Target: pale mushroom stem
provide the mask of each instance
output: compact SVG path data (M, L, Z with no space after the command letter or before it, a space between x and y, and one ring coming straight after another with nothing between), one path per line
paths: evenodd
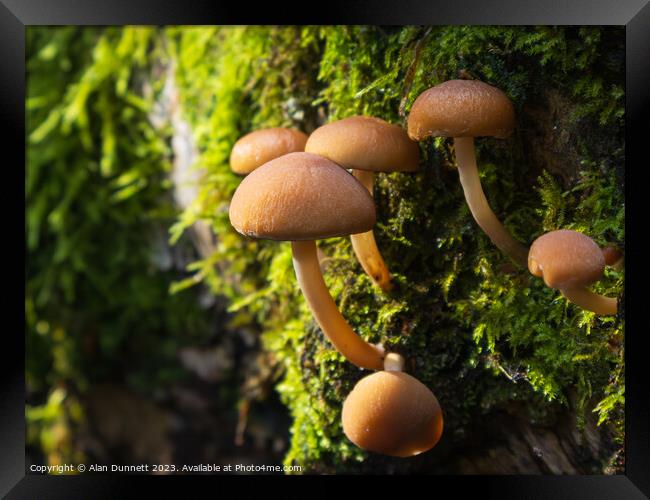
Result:
M617 298L606 297L595 293L585 288L572 288L570 289L564 289L560 290L564 297L573 303L585 310L591 311L599 315L613 315L617 314Z
M387 371L399 371L399 372L403 371L404 366L405 362L404 358L400 354L394 353L390 353L385 356L384 363L384 370Z
M373 230L363 233L351 235L351 243L358 260L365 271L375 284L385 291L389 291L392 287L390 274L375 241ZM353 168L352 173L366 188L369 192L373 197L374 172L354 169Z
M464 191L466 201L474 218L478 224L500 250L521 266L527 266L528 248L513 238L509 232L496 217L489 205L482 188L476 162L473 137L454 137L454 144L457 164L459 172L460 181Z
M299 285L318 324L337 350L347 359L358 367L375 370L382 370L383 366L384 352L382 348L368 343L355 333L340 313L325 284L319 265L317 256L316 245L314 241L292 241L293 262L296 275Z

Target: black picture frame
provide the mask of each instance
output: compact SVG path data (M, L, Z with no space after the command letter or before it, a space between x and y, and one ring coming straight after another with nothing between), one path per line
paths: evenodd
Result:
M17 186L24 182L25 148L25 27L31 25L216 24L426 24L624 25L626 32L626 256L626 427L626 473L618 476L441 476L425 478L425 483L452 491L457 499L476 492L483 497L530 499L634 499L650 497L650 403L645 389L643 339L647 334L642 315L644 273L643 248L644 219L647 214L644 176L648 168L644 145L648 136L643 122L650 109L650 5L647 0L573 0L511 0L503 1L377 0L327 1L327 9L319 10L268 2L252 8L249 3L157 0L0 0L0 110L4 159L3 220L4 249L9 251L5 261L5 271L15 270L21 253L17 245L24 227L24 214ZM19 276L16 270L14 277L5 277L2 306L5 320L1 353L4 376L0 378L0 494L12 498L110 498L128 496L133 485L145 483L148 495L155 488L170 494L190 477L194 487L199 482L230 479L225 476L175 476L160 478L123 475L45 476L25 473L24 366L24 302L18 291ZM238 488L259 482L248 477L231 476ZM378 477L371 482L382 487L393 486L396 479ZM291 478L287 482L304 489L307 478ZM287 481L285 477L262 477L260 481ZM338 484L339 476L324 479Z

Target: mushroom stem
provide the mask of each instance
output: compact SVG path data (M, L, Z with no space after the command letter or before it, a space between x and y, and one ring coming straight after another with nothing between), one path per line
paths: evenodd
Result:
M361 368L376 370L382 370L384 354L383 349L366 342L354 332L339 311L326 286L319 266L315 241L292 241L292 247L294 268L299 285L316 320L324 333L340 353L352 363Z
M466 201L474 218L478 224L500 250L521 266L527 266L528 249L514 238L496 217L489 205L482 188L477 168L473 137L454 137L454 143L455 151L460 180L465 196Z
M404 358L400 354L394 353L390 353L385 356L384 363L384 371L396 371L400 372L404 370L403 369L405 362Z
M617 299L603 296L595 293L584 287L577 287L579 288L561 289L560 291L565 298L585 310L591 311L599 315L613 315L617 314Z
M358 234L351 235L351 241L353 248L358 260L365 271L375 284L385 291L389 291L392 287L390 274L375 241L373 230L367 232ZM369 192L373 197L374 172L355 169L352 169L352 173L366 188Z

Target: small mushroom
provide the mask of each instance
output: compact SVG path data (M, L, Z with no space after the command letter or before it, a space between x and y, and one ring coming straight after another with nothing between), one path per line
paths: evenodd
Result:
M307 139L307 135L300 131L294 129L277 127L257 130L242 137L234 144L230 157L230 165L233 172L242 175L246 175L265 163L286 154L294 152L303 152Z
M423 384L415 378L401 371L402 361L391 353L386 358L386 370L365 377L359 381L344 402L342 413L342 422L345 435L356 445L365 450L397 457L410 457L433 448L440 439L443 429L443 417L441 408L434 394Z
M500 90L483 82L470 80L451 80L428 89L418 96L413 105L408 120L408 135L414 140L419 141L431 136L453 137L459 176L466 200L472 214L478 224L500 250L521 266L526 266L528 249L514 238L496 217L489 205L481 186L477 168L474 146L474 137L483 136L493 136L497 138L507 138L514 128L514 108L508 97Z
M601 296L585 288L602 278L605 266L605 259L602 251L595 241L580 232L569 230L556 230L545 234L536 239L531 246L528 259L528 268L533 275L542 278L548 287L558 289L571 302L586 310L592 311L600 315L612 315L617 313L617 299Z
M403 129L377 118L365 116L354 116L324 125L314 131L310 136L305 147L305 151L323 156L352 171L353 175L364 185L372 196L375 172L409 172L418 170L419 149L415 143L411 141ZM378 286L387 291L391 288L390 274L375 241L373 230L364 233L351 236L352 245L356 255L364 270Z
M279 127L258 130L241 137L234 145L230 157L230 165L233 172L240 175L246 175L265 163L288 153L304 151L308 136L299 130ZM329 257L318 247L317 252L321 269L324 269Z
M298 282L316 320L324 333L339 352L354 364L362 368L380 370L383 364L384 352L382 348L368 343L355 333L340 313L325 284L318 261L315 240L369 231L374 225L376 216L373 200L366 190L352 175L335 163L318 155L307 153L290 153L264 164L245 178L234 193L229 210L231 224L240 233L251 237L292 242L293 262Z

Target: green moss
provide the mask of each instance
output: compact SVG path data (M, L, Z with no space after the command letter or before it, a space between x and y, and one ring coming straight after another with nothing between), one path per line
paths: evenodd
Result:
M81 395L99 381L116 380L143 392L151 392L185 375L178 365L177 348L201 342L207 330L206 312L199 307L197 289L185 295L169 296L168 287L180 275L171 262L155 262L155 256L166 251L167 230L177 216L169 195L170 149L165 131L153 128L149 118L155 99L157 80L152 74L154 63L163 53L157 28L121 28L29 27L27 31L27 100L26 237L27 255L25 304L27 349L26 378L29 401L26 414L29 442L44 452L49 463L73 463L82 461L68 428L80 429L84 419L77 409Z

